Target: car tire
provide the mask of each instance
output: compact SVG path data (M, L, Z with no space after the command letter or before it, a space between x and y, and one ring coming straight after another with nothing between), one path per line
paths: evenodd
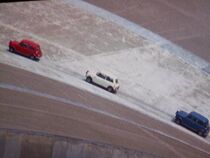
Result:
M204 132L200 131L199 130L198 135L203 137L203 133Z
M181 124L181 120L179 119L175 119L175 123L179 125Z
M204 134L203 136L205 139L208 135L209 134Z
M114 92L112 93L117 94L117 91L115 90L112 91Z
M13 47L9 47L9 51L13 53L15 53L15 49Z
M34 61L39 62L41 60L38 58L34 58Z
M108 88L107 86L107 91L112 92L113 94L114 91L112 87L110 85Z
M92 78L91 77L87 77L86 80L88 83L92 83Z

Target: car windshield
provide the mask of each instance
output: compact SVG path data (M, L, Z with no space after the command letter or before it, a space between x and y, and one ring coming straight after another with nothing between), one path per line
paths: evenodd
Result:
M23 47L27 47L27 44L23 42L20 42L20 45Z

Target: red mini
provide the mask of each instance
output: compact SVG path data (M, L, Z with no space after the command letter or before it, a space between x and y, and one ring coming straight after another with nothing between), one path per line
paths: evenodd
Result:
M41 58L42 54L42 52L40 48L39 44L36 43L30 40L25 39L20 42L16 41L10 41L9 44L9 51L12 52L17 53L30 58L34 60L39 60Z

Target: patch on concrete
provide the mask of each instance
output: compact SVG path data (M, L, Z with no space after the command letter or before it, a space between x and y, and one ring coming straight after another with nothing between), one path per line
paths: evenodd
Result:
M21 148L21 152L20 157L23 158L42 158L40 157L47 158L51 158L52 150L52 143L51 139L45 137L28 135L23 135L22 140Z

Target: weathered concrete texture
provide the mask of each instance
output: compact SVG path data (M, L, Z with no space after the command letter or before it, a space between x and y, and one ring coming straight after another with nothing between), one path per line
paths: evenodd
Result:
M24 129L22 130L37 131L70 137L74 137L123 147L139 151L142 151L168 158L187 157L190 152L197 158L209 157L209 144L191 133L168 123L159 121L140 112L131 109L126 107L137 107L132 104L128 104L122 98L126 97L126 93L129 89L130 94L135 94L138 99L145 98L143 94L147 94L150 101L154 95L153 101L159 103L153 105L162 105L162 109L169 111L172 104L176 105L173 110L177 110L177 100L191 97L192 91L197 88L192 89L190 85L198 86L203 85L208 89L206 77L196 71L189 73L184 70L193 69L182 62L172 58L168 53L130 32L106 20L85 12L70 4L69 8L63 1L44 1L40 2L33 2L32 4L20 3L14 5L6 5L0 6L0 24L3 29L0 29L0 34L2 34L0 41L6 47L9 39L20 39L24 37L31 37L39 42L43 48L44 55L42 59L38 64L5 51L0 53L1 62L5 63L56 79L69 84L65 84L41 77L34 74L16 69L9 68L4 65L0 65L1 75L0 80L1 84L0 95L0 124L1 128ZM62 144L69 151L61 151L64 150L51 139L39 147L39 141L23 137L21 141L21 148L20 153L21 157L30 157L34 153L33 157L39 157L38 153L43 154L42 158L51 156L58 157L98 157L99 152L110 154L115 153L115 157L132 157L132 151L131 153L123 149L115 152L104 146L100 146L100 149L95 149L94 144L81 142L79 147L74 143L70 147L69 142ZM101 68L106 68L111 70L118 75L122 86L120 90L122 93L118 95L109 94L98 88L85 83L82 79L86 70L92 64ZM171 96L171 92L174 87L182 87L172 94L173 95L178 93L180 97L176 100L167 100L162 98L166 94ZM208 92L199 97L203 104L208 105ZM116 103L89 93L86 91L90 91L104 96L119 102ZM159 133L172 139L160 139ZM184 152L181 147L185 145L188 153ZM135 82L131 86L127 84L129 80ZM51 45L57 48L54 50L47 46ZM58 62L52 62L48 58L54 60L54 56ZM82 90L76 88L68 85L73 85L80 87ZM81 78L72 74L79 73ZM135 152L137 156L143 153ZM187 92L182 89L190 88ZM65 49L59 53L58 49ZM25 9L20 12L20 7ZM191 76L200 76L201 77L195 78ZM76 62L78 58L83 60ZM168 64L169 60L174 64ZM196 106L199 104L196 98ZM131 70L126 68L131 66ZM138 72L133 75L133 71ZM181 74L187 74L187 77ZM182 83L177 85L173 83ZM195 92L193 98L197 95ZM144 130L145 126L148 130ZM70 63L74 61L77 63ZM176 143L172 144L174 140Z
M4 158L19 158L20 154L20 150L21 144L20 145L21 139L21 138L22 137L11 134L7 134L5 145L4 154Z
M59 157L65 158L66 156L66 151L68 146L67 142L63 141L58 141L54 143L53 149L52 158L61 158Z
M194 157L199 158L209 157L210 155L209 151L210 147L208 142L183 128L179 128L174 123L170 124L153 118L140 112L111 101L83 91L69 85L31 73L26 71L0 64L0 70L1 74L0 83L0 127L6 129L19 129L31 131L40 131L44 133L49 133L55 135L59 135L93 141L122 147L153 154L168 158L187 157L188 153L193 153ZM170 139L160 139L160 135L167 137ZM74 145L75 156L78 152L77 151L76 145ZM187 146L186 150L183 151L183 146ZM67 153L71 155L71 150ZM24 89L20 87L28 87ZM173 144L174 140L177 144ZM54 153L55 156L59 154Z
M81 156L82 158L81 152L82 154L83 148L83 144L79 143L74 143L72 142L71 144L70 142L66 153L66 157L77 157Z
M61 141L63 142L57 142L54 144L53 153L53 158L78 158L76 157L83 158L128 158L152 158L156 157L156 156L145 153L138 151L130 150L123 148L113 147L106 145L88 143L82 142L84 141L79 141L76 143L75 143L71 141L67 143L66 141Z
M44 1L32 2L28 3L24 2L7 4L1 4L0 9L0 32L2 35L0 38L0 43L3 45L7 45L9 40L13 39L17 39L28 38L34 39L40 43L44 53L50 56L55 55L62 55L68 56L73 50L79 53L87 55L92 55L105 52L109 52L115 50L119 50L129 48L133 48L144 44L140 38L136 36L131 32L121 27L117 27L111 22L102 19L94 15L89 14L85 11L79 9L69 4L65 1L59 1L54 0L50 1ZM22 12L18 11L22 8Z
M41 158L39 157L47 158L51 158L52 148L52 142L50 138L38 136L27 135L23 135L22 137L21 146L21 153L20 158ZM7 158L6 156L5 158Z
M138 3L138 0L130 1L124 0L126 1L126 9L125 9L120 8L123 6L121 6L124 2L122 1L119 5L119 1L111 1L107 3L111 5L111 7L117 7L114 5L117 5L118 9L122 9L123 11L119 11L120 13L119 14L115 14L115 11L111 10L113 13L110 12L90 4L83 1L72 0L68 0L75 4L79 7L84 9L101 17L109 20L131 31L136 33L136 35L143 37L151 42L159 45L163 48L169 51L170 53L175 54L182 59L188 63L197 67L198 67L208 73L210 72L208 58L205 57L201 58L202 57L202 53L200 51L196 52L197 49L191 50L193 49L187 49L187 47L183 47L184 42L180 41L182 43L174 43L170 41L174 41L161 34L159 36L156 31L149 28L142 23L139 23L132 19L132 18L136 16L142 20L142 16L144 16L149 19L149 17L151 13L147 13L144 15L145 13L139 13L141 14L135 12L135 10L143 12L150 10L155 10L153 9L148 9L144 10L138 8L140 7L134 3ZM205 45L206 41L204 43L201 39L201 41L195 43L194 46L195 47L200 49L201 48L208 50L208 48L202 45ZM95 2L91 0L88 2L92 2L97 5L108 10L106 5L102 3L106 3L108 2L106 1L95 1ZM124 15L120 14L123 13L127 14L130 10L132 12L132 16L130 17L126 17ZM171 29L176 32L175 36L180 36L179 29L178 31L175 29ZM188 31L185 30L180 34L185 36L187 31L188 32L192 29L188 29ZM152 26L158 24L152 20L148 20L150 21ZM129 10L125 10L130 7L133 3L135 5L134 6L132 10L128 9ZM159 27L165 31L169 25L164 26L166 27ZM170 19L174 19L170 16L172 15L167 14ZM167 19L166 21L164 16L160 18L163 19L167 22ZM192 45L191 41L188 40L189 44L191 44ZM183 37L183 41L188 39L184 38ZM161 12L164 10L160 8ZM150 31L149 30L155 31L154 32L154 33ZM152 3L153 6L156 3ZM157 14L153 15L157 17ZM175 28L177 27L174 24ZM151 7L149 6L149 8L153 8ZM158 20L156 21L160 21L162 20ZM195 31L191 33L193 34ZM149 3L151 2L146 1ZM198 54L201 53L201 55ZM142 0L141 3L143 2ZM128 20L125 19L127 18Z
M43 158L100 158L156 158L157 156L152 155L138 151L128 149L110 145L90 142L82 140L71 138L62 137L50 135L40 135L40 133L26 133L23 131L8 131L2 129L0 137L0 153L1 158Z
M210 37L209 33L210 29L209 25L210 13L210 1L206 0L202 0L198 1L194 0L184 0L186 1L178 0L174 1L166 0L124 0L118 1L112 0L106 1L108 0L86 0L86 1L105 9L110 11L114 13L146 28L164 37L188 50L192 51L197 55L203 58L209 62L210 60L209 52L210 46Z
M111 73L118 77L120 82L121 87L118 96L135 104L140 108L168 119L172 118L177 109L185 110L189 112L193 110L199 112L207 117L210 117L210 97L208 89L210 89L208 76L204 74L167 51L154 44L147 41L135 34L113 23L107 19L101 18L94 14L77 7L69 2L63 1L44 1L39 2L5 4L0 7L0 35L0 45L7 46L10 39L31 38L40 43L43 50L43 57L38 65L18 56L10 53L5 50L0 54L1 62L31 71L76 86L82 89L87 89L91 91L92 87L86 85L79 81L84 78L84 74L87 70L96 69ZM88 38L87 34L89 34L89 40L85 43L82 38ZM24 8L25 15L17 8ZM60 25L53 27L55 22ZM102 91L99 95L106 96ZM35 89L38 83L33 84ZM32 18L34 16L43 18ZM33 24L33 27L28 27ZM37 8L39 9L36 13Z
M4 154L5 146L5 137L4 133L0 132L0 158L3 158Z
M112 152L111 154L112 149L110 148L106 148L102 146L98 145L82 143L78 143L76 144L69 144L69 145L68 151L67 158L72 157L78 157L78 156L82 158L86 158L99 157L101 158L112 157Z

